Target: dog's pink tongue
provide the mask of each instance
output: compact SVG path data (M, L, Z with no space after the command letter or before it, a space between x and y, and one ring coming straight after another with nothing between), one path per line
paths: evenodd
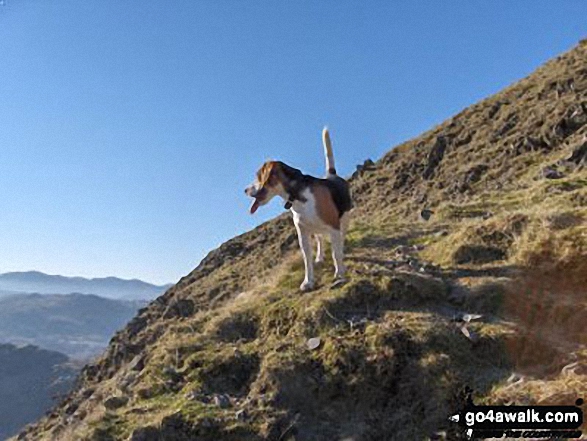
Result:
M250 214L254 214L257 210L259 206L259 201L256 199L255 199L250 207Z

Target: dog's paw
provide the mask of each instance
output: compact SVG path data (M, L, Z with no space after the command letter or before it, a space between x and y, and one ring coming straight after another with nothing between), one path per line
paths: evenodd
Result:
M300 286L300 290L304 292L310 291L314 289L314 281L304 281Z
M315 262L315 264L320 265L324 263L324 257L316 257Z

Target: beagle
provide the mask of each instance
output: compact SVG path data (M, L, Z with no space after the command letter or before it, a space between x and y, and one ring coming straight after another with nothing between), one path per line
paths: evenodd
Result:
M306 291L313 289L315 285L312 252L311 235L317 240L317 250L316 263L324 261L323 235L329 234L332 246L332 252L335 268L335 283L344 282L345 269L343 258L344 237L349 221L349 213L352 207L350 188L347 182L336 174L331 143L328 129L323 129L323 141L326 160L327 174L325 178L318 178L303 174L300 170L291 167L280 161L266 161L258 171L255 182L245 189L246 195L254 198L249 213L254 214L260 206L267 204L275 196L280 196L285 202L285 208L291 211L304 261L305 277L299 289Z

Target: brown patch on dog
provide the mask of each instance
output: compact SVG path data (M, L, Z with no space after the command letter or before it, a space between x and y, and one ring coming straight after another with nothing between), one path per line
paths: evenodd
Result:
M272 187L276 186L280 181L282 184L288 180L285 175L280 162L278 161L266 161L257 172L257 180L261 186L258 188Z
M261 187L261 188L267 186L271 186L275 185L275 181L277 177L279 167L276 161L266 161L257 172L257 179Z
M336 229L340 229L340 219L338 210L332 198L330 191L322 185L318 184L311 185L311 190L314 195L315 199L317 213L318 215L324 223Z

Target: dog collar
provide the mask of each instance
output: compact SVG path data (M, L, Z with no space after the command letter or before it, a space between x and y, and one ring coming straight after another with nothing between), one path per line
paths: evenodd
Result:
M293 195L290 194L288 199L284 206L285 209L288 210L291 208L295 199L293 196Z

